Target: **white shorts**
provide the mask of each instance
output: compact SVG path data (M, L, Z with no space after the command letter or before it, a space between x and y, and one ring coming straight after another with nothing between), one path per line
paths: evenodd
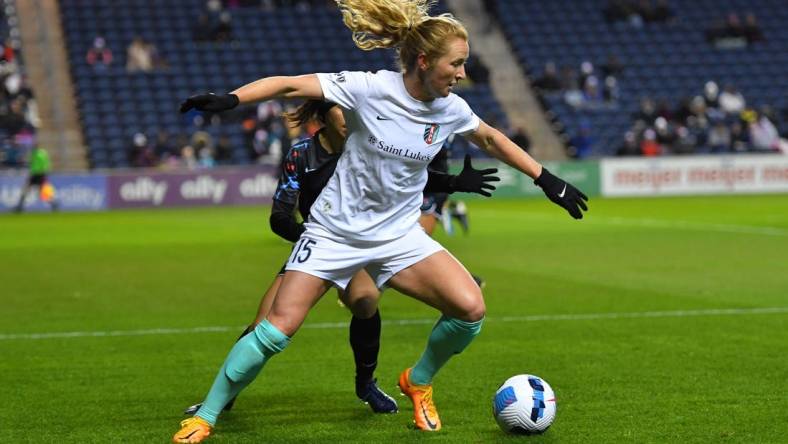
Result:
M314 222L305 223L306 230L296 244L285 266L286 270L300 271L332 282L338 287L344 290L354 275L361 269L366 269L375 282L378 288L383 288L393 275L431 255L444 249L439 243L427 235L418 223L405 235L395 240L382 242L348 242L330 232L321 225Z

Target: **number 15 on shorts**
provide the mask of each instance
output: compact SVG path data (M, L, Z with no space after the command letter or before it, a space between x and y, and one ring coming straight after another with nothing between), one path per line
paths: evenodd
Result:
M290 263L303 263L307 261L311 255L312 251L310 246L317 244L315 243L317 242L311 239L301 238L294 249L290 259Z

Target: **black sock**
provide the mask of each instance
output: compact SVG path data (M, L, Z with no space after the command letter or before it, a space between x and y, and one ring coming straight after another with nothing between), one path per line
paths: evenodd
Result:
M376 368L380 342L381 322L379 311L376 311L374 315L368 319L363 319L353 316L350 325L350 343L353 350L356 368L356 386L363 385L372 380L374 372Z

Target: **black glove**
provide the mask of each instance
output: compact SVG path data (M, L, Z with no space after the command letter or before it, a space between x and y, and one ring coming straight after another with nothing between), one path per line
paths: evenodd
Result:
M589 209L584 201L588 201L588 197L572 185L552 174L545 168L543 168L541 175L533 182L542 188L546 196L553 202L566 209L573 218L582 220L583 214L580 209L587 211Z
M179 112L184 113L192 109L196 109L200 111L220 112L234 108L240 103L238 96L231 94L217 95L213 93L195 95L190 97L181 103Z
M493 175L498 172L498 168L493 168L481 170L477 170L472 167L470 155L466 154L464 161L464 166L462 171L457 175L451 177L449 185L452 191L467 192L473 192L488 197L492 196L490 192L485 190L495 191L496 187L489 183L500 181L500 177Z

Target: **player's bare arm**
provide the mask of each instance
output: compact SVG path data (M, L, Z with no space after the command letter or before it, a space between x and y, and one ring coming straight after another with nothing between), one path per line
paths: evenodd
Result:
M477 130L466 136L467 139L494 157L513 167L534 179L538 178L542 171L542 166L527 153L513 142L505 135L498 130L481 121Z
M540 164L502 133L481 121L479 127L466 138L490 154L534 179L534 183L541 188L545 194L551 201L565 209L574 219L582 219L584 211L588 209L586 203L589 197L569 183L554 175Z
M227 94L218 95L213 93L203 94L192 96L181 103L180 108L181 113L195 109L199 111L221 112L232 109L239 105L277 98L323 99L323 92L319 81L315 73L297 76L278 76L263 78L242 86Z

